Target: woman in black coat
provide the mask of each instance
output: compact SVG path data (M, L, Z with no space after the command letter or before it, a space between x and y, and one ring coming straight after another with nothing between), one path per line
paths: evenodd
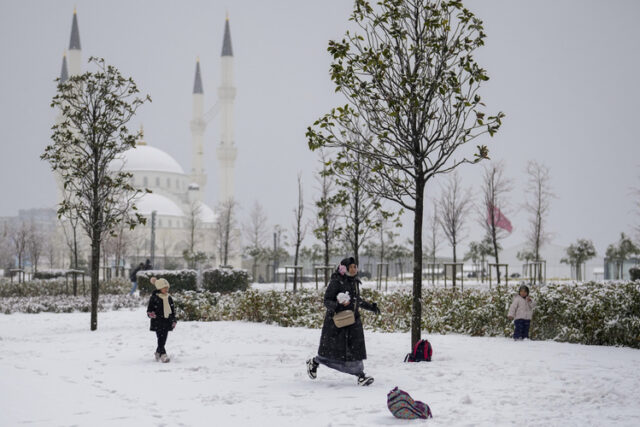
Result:
M366 349L363 329L359 309L362 308L378 314L380 313L376 303L369 303L361 298L359 288L361 282L357 277L357 266L353 257L342 260L338 268L332 275L324 297L324 304L327 309L324 320L318 352L317 356L307 361L307 371L310 378L315 379L317 375L317 366L321 364L345 373L357 376L359 385L370 385L374 381L373 377L365 375L363 361L366 357ZM334 323L333 315L349 309L354 312L355 322L349 326L339 327Z
M151 296L148 304L147 315L150 319L150 330L156 332L157 338L157 348L155 354L155 359L166 364L170 360L166 353L165 346L168 336L168 332L175 328L177 321L175 315L175 308L173 300L168 294L169 286L169 282L164 279L156 279L155 277L150 280L156 287Z

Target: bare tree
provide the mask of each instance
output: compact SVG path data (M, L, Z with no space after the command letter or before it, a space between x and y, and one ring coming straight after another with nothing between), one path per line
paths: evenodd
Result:
M273 248L270 248L265 251L266 257L272 261L273 275L273 282L277 282L277 272L281 260L285 260L289 258L289 255L285 248L288 245L287 240L287 236L283 227L278 224L274 225L273 240Z
M201 207L197 201L190 202L187 218L187 230L186 228L187 236L186 235L187 242L187 249L190 254L194 254L199 240L199 233L201 226L200 213L201 215Z
M496 163L492 163L484 169L483 184L483 199L480 211L480 221L491 241L496 264L499 264L499 253L501 248L500 241L506 237L511 231L511 225L503 212L505 207L507 196L511 189L511 183L504 175L504 164L500 162ZM497 282L500 283L500 271L497 267Z
M127 250L131 242L131 235L127 231L123 225L121 225L116 236L114 244L114 250L116 270L116 276L124 275L124 271L123 268L127 253Z
M297 178L298 188L298 201L296 206L293 211L294 215L294 228L293 232L294 248L294 269L293 292L297 293L298 268L298 264L301 244L307 232L307 226L303 223L304 207L302 179L301 173L299 173Z
M453 257L453 263L457 263L457 246L464 238L465 222L472 206L472 197L470 189L462 189L459 173L455 172L449 178L445 188L442 190L440 199L438 204L439 208L439 222L446 237L451 245ZM456 288L456 269L454 266L453 275L453 288Z
M201 204L198 200L190 202L187 215L186 242L186 247L183 251L183 256L189 268L193 269L198 268L198 265L206 260L206 255L203 251L199 250L199 244L201 240L202 227L201 214Z
M631 190L632 192L631 194L634 200L634 205L635 211L639 218L640 218L640 184ZM637 219L636 225L634 229L636 233L636 240L640 246L640 219Z
M57 255L59 248L57 236L55 231L50 231L46 236L44 244L44 253L50 269L54 269L56 264L57 259Z
M481 84L489 79L487 73L475 60L474 51L484 45L485 34L482 21L459 1L429 0L380 0L374 4L366 0L356 0L350 20L355 28L338 41L330 41L328 49L333 58L329 73L338 90L348 101L319 119L306 131L310 148L335 147L361 153L380 179L369 181L369 192L396 203L414 213L413 230L414 246L411 345L420 340L422 319L422 242L425 190L428 181L438 174L448 172L463 164L475 163L488 158L488 148L479 144L474 155L464 145L487 133L493 135L500 127L503 114L487 115L479 91ZM354 134L361 135L360 139L350 138ZM371 134L375 137L369 140L365 137Z
M8 269L13 267L13 251L11 239L11 231L8 224L5 220L1 225L0 230L0 269Z
M11 233L11 240L13 244L14 249L14 253L17 259L18 263L17 268L22 270L24 263L24 259L26 254L30 236L29 227L22 220L15 224Z
M556 195L551 191L550 174L548 167L535 161L530 161L527 166L527 171L528 179L527 183L528 191L528 196L524 206L529 215L529 221L530 227L527 235L528 245L534 256L534 261L540 261L540 248L549 241L550 235L546 229L546 222L550 207L551 199Z
M44 233L41 228L33 220L30 224L28 232L27 250L31 261L33 272L37 272L38 266L39 261L43 252L44 244Z
M320 151L320 158L322 166L318 173L317 180L319 184L320 197L315 201L316 209L316 219L313 232L316 238L320 241L323 246L324 252L324 265L328 266L330 262L331 252L332 246L340 235L342 231L338 223L339 215L335 198L333 182L330 175L330 170L327 166L328 162L328 158L324 151ZM329 277L329 273L325 268L324 275L325 283L328 283Z
M359 255L360 249L371 235L381 226L381 219L391 219L397 221L403 211L399 211L395 219L393 213L383 209L380 196L367 192L365 183L380 178L371 172L371 166L367 164L366 159L361 153L342 150L337 155L335 161L329 161L329 172L336 180L338 190L333 199L336 203L342 207L343 230L342 235L347 247L347 251L355 258L356 264L360 264ZM361 137L354 134L352 138L357 139Z
M79 249L78 232L79 220L73 211L68 211L63 216L59 216L58 220L64 235L65 242L69 250L70 268L75 270L79 270ZM72 284L74 296L77 296L77 289L78 285L77 281L77 277L74 273ZM66 198L73 197L68 193L64 193Z
M232 244L232 238L236 223L235 212L237 204L232 198L219 203L218 215L215 226L217 237L218 245L219 261L223 266L227 266L229 258L232 254L233 249Z
M109 235L104 238L103 244L104 258L106 263L112 256L114 262L115 270L115 276L118 277L123 274L122 269L122 265L126 256L126 251L131 239L131 233L126 232L129 231L124 227L123 223L115 229L114 233Z
M426 228L428 235L425 244L425 250L424 252L428 260L434 265L436 261L436 255L438 248L440 244L439 233L440 228L438 218L438 213L437 204L434 202L432 214L428 215L426 219Z
M252 273L254 280L257 280L257 270L258 262L265 257L265 247L267 236L267 217L261 204L256 200L250 212L249 220L245 227L245 238L249 241L249 245L245 249L245 253L252 258Z
M371 241L364 246L364 254L369 257L376 258L379 265L386 264L390 261L391 249L394 246L395 240L398 235L394 230L394 227L399 227L399 223L395 222L393 223L380 214L377 215L380 222L380 227L377 228L375 241ZM374 272L377 274L382 274L382 270Z

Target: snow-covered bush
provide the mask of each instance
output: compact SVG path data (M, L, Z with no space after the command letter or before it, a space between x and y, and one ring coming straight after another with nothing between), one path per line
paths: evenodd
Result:
M176 315L178 319L186 321L204 321L221 320L210 318L214 312L214 308L218 303L220 294L207 292L186 291L180 294L176 294L172 295L176 308Z
M65 275L65 270L40 270L42 271L38 271L33 274L33 279L47 280L59 278L63 278Z
M59 313L82 312L90 312L91 303L90 296L77 296L59 295L57 296L17 297L10 297L0 298L0 313L6 314L17 313L33 313L48 312ZM124 309L134 309L146 304L146 299L124 295L104 295L99 298L98 311L106 311Z
M148 295L155 290L155 286L150 283L151 277L162 278L166 279L170 285L170 292L172 293L197 290L197 272L194 270L185 269L183 270L142 270L137 273L137 278L138 288L141 294Z
M536 302L530 333L532 339L603 345L618 345L640 348L640 282L621 282L552 284L543 287L531 286L531 296ZM198 292L191 290L177 293L171 281L178 319L189 321L239 321L262 322L288 327L321 328L324 317L323 291L304 289L297 292L248 290L223 293L206 291ZM457 333L478 336L512 336L514 323L507 319L508 308L517 292L517 285L496 287L492 289L474 289L462 291L429 287L423 291L422 308L423 312L422 329L425 333ZM41 293L49 282L41 282L37 285L31 282L19 290L29 292L7 295L7 284L0 285L0 313L20 312L35 313L43 311L57 312L90 311L90 297L74 297ZM408 291L385 293L369 289L362 289L363 299L377 303L381 310L380 316L361 309L363 323L366 329L388 332L406 332L410 330L412 298ZM128 286L126 280L120 288L122 295L102 295L99 310L139 307L147 303L147 298L136 298L127 296ZM196 281L194 271L190 280ZM30 293L44 296L33 297Z
M67 280L33 280L20 283L0 280L0 297L25 297L48 296L69 295L73 293L73 288L72 279ZM106 281L101 281L99 285L101 294L125 294L130 291L131 285L129 281L124 278L116 278ZM90 280L86 277L85 282L84 290L88 295L90 292ZM81 278L78 278L78 294L83 294L83 287Z
M202 284L203 288L212 292L218 292L223 293L227 292L242 291L246 290L249 286L250 280L249 274L246 270L238 269L207 269L202 272Z
M324 313L324 307L322 303L322 294L316 291L302 290L297 293L272 291L262 292L250 289L243 292L239 291L223 294L206 291L202 292L186 292L180 295L175 295L174 300L176 305L177 317L182 320L233 321L239 320L255 322L263 322L287 327L292 326L315 328L321 326Z
M587 344L618 345L640 348L640 283L613 283L553 284L542 287L531 286L531 296L537 303L531 326L530 336L534 339L546 339ZM304 290L298 293L250 290L223 294L207 292L190 292L175 296L178 317L183 320L196 320L217 321L236 320L271 323L286 326L321 328L324 316L323 291ZM492 289L456 291L451 289L428 288L423 291L423 307L422 330L426 333L457 333L478 336L512 336L514 323L507 318L508 308L517 292L517 285L496 287ZM361 314L365 328L387 332L410 331L412 298L409 292L398 291L387 294L364 288L362 293L365 300L377 302L382 314L378 316L361 309Z
M538 294L538 305L534 311L534 318L532 322L532 333L537 337L577 343L605 345L621 345L640 348L640 282L615 282L603 283L589 282L580 284L566 285L553 285L542 288Z

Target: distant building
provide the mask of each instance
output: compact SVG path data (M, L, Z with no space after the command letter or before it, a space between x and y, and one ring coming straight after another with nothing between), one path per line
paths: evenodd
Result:
M150 253L151 219L155 212L155 256L181 257L188 241L187 232L195 218L198 230L197 236L199 243L197 250L211 255L217 253L213 229L216 219L216 212L203 200L207 181L207 176L204 163L204 134L207 124L216 114L220 114L221 134L217 146L219 202L234 198L234 167L237 154L234 137L233 105L236 90L233 84L233 55L228 16L225 23L221 60L221 84L218 90L218 108L209 112L204 111L204 92L199 58L197 61L194 80L191 128L192 167L190 173L186 173L180 164L169 154L148 144L142 136L135 146L113 162L110 168L129 172L133 175L132 182L134 187L142 190L149 189L153 193L144 193L136 203L137 211L147 219L147 226L140 226L133 232L143 240L136 251L139 257L148 257ZM74 9L68 55L63 57L60 79L64 82L72 76L81 74L82 54L77 14ZM59 199L61 201L63 188L60 180L57 176ZM60 121L64 119L60 114L56 120ZM239 265L237 257L232 264Z

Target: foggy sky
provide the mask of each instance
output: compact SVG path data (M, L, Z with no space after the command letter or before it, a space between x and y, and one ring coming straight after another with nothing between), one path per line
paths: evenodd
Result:
M84 69L89 55L103 57L137 82L143 94L150 94L154 102L142 107L132 127L144 124L146 142L171 154L188 174L191 169L191 99L196 57L200 56L206 109L214 104L220 73L220 57L225 16L229 11L235 66L235 142L239 152L236 164L236 196L242 208L240 216L245 219L255 199L265 206L270 223L291 227L296 196L296 175L302 170L307 204L306 217L311 218L317 185L313 175L318 166L317 156L308 149L304 134L307 126L343 100L336 95L328 74L330 58L326 50L328 40L343 37L353 2L345 0L134 1L45 1L0 0L0 216L15 215L20 208L54 207L56 187L48 164L38 159L48 142L56 113L49 106L60 71L63 51L68 47L74 3L77 7ZM507 115L498 134L475 142L489 145L491 158L506 162L506 175L515 182L505 211L514 226L514 233L503 242L503 248L521 243L528 224L523 210L526 161L535 159L549 166L556 198L552 204L548 227L556 244L566 245L584 237L593 239L601 257L607 244L617 241L620 232L631 233L640 219L633 206L632 187L640 187L640 147L635 136L640 90L637 77L639 66L637 21L640 4L634 1L554 1L472 0L465 3L485 22L486 44L475 56L492 79L480 89L490 114L501 110ZM215 147L221 137L218 119L210 123L205 134L205 162L208 179L205 202L215 206L217 186ZM464 184L477 192L483 166L476 165L459 168ZM467 243L483 234L476 222L470 218ZM428 206L442 183L434 182L427 187ZM406 217L403 238L412 235L412 218ZM314 240L308 236L302 244L309 245ZM440 252L449 253L444 242Z

